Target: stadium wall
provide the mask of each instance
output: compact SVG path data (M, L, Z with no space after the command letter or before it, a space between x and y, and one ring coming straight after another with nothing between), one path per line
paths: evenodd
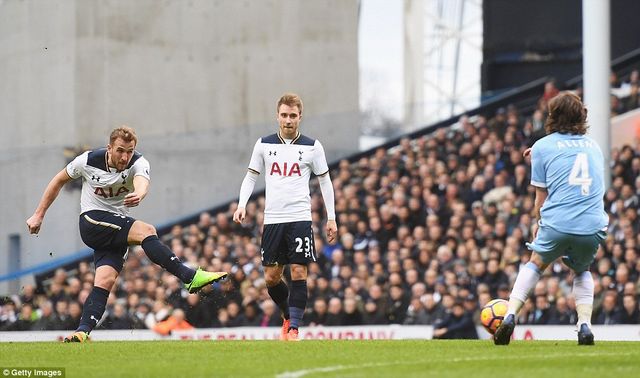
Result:
M136 128L141 139L138 149L152 162L152 187L148 198L133 214L157 225L235 198L257 137L276 131L275 106L278 97L285 91L298 92L306 103L302 131L323 141L329 161L356 151L359 132L357 34L359 1L334 0L303 2L294 0L246 2L232 0L210 1L68 1L45 2L29 0L0 2L0 144L0 169L4 193L0 198L0 275L8 273L9 238L18 236L21 253L18 269L70 254L84 247L77 230L80 191L64 189L47 215L39 238L29 237L24 222L31 215L48 181L75 153L65 154L65 149L97 148L106 145L108 132L116 125L127 124ZM0 293L8 290L0 282Z
M634 138L640 138L640 109L636 109L623 114L616 116L611 119L611 148L621 148L625 145L629 145Z
M91 333L92 341L127 341L162 340L278 340L280 336L280 328L274 327L240 327L236 328L221 328L201 329L174 331L170 336L162 336L150 330L96 330ZM433 327L425 325L380 325L374 326L307 327L301 330L300 338L311 340L378 340L433 339ZM551 326L519 325L515 330L513 340L577 340L575 326ZM640 341L640 325L615 325L611 326L593 325L592 329L598 341ZM0 341L7 342L62 341L66 331L41 331L35 332L22 331L18 332L0 332ZM478 325L477 330L480 339L487 339L491 337L482 327Z

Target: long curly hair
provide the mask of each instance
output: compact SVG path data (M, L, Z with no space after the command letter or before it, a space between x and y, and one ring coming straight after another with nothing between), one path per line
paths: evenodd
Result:
M587 110L584 106L579 96L571 92L563 91L549 101L548 107L549 111L547 119L545 123L545 130L547 134L558 132L562 134L585 135L588 129L586 122Z

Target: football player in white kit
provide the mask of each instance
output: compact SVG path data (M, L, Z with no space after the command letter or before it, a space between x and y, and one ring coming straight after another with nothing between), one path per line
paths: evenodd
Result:
M255 144L247 173L241 185L238 208L233 215L233 221L241 224L247 214L245 208L255 185L258 175L264 173L266 185L264 223L264 227L261 244L262 264L264 268L265 280L270 296L279 307L283 317L281 340L298 341L298 329L301 324L307 301L307 264L316 260L314 245L309 187L310 173L317 174L327 213L326 231L329 242L333 241L338 233L335 215L334 192L324 151L321 142L300 134L299 129L303 108L302 100L296 94L285 94L279 100L277 106L277 118L279 125L279 132L259 139ZM291 276L291 288L283 281L283 269L286 264L290 264Z
M46 212L56 198L64 184L74 179L82 178L81 211L79 222L80 234L85 244L94 250L94 260L96 271L93 289L85 301L79 326L73 334L65 338L64 342L83 342L88 340L89 334L103 316L108 296L123 265L129 245L140 245L150 260L159 265L183 281L190 293L195 293L205 286L226 277L226 272L208 272L201 269L194 270L181 263L178 257L165 245L161 243L153 226L129 216L129 208L138 206L147 194L150 181L150 166L148 161L136 151L137 139L134 129L122 125L111 132L109 144L104 148L86 152L78 156L54 177L47 186L35 212L26 222L30 233L35 234L39 232Z

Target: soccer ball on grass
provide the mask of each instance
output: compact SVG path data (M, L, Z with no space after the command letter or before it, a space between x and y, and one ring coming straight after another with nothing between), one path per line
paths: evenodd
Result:
M481 309L480 318L481 322L484 327L492 336L500 325L506 314L508 309L508 301L501 299L494 299L489 302Z

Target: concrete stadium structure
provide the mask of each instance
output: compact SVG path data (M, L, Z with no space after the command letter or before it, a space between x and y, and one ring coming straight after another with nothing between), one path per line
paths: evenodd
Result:
M0 147L0 174L3 190L0 206L0 275L69 254L84 247L77 230L80 190L63 190L48 213L38 238L29 235L24 221L32 214L49 179L67 164L66 150L106 146L109 130L122 123L135 127L140 138L139 150L152 162L152 188L144 204L132 214L156 225L235 198L257 137L276 130L275 107L278 97L285 91L299 92L305 103L302 131L323 141L330 162L356 150L359 131L357 39L359 1L330 0L307 2L292 0L265 1L127 0L92 1L71 0L50 2L28 1L0 1ZM0 284L0 293L7 292L6 282Z

